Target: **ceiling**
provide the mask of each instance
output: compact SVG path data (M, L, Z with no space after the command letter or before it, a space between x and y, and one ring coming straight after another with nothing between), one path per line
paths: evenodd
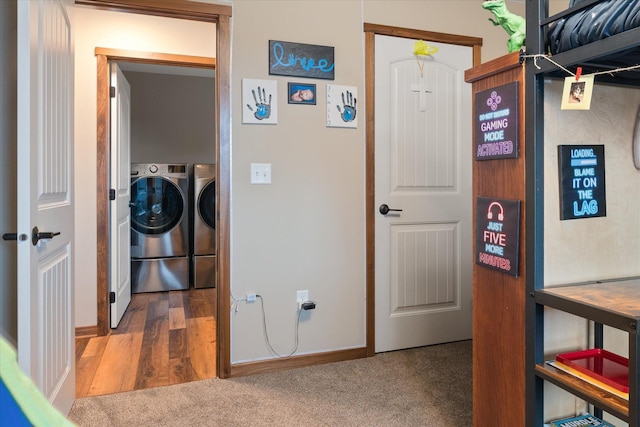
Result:
M148 73L157 74L164 74L180 76L190 76L215 78L215 70L211 69L194 67L174 66L153 64L149 64L133 62L120 62L119 60L118 64L123 71Z

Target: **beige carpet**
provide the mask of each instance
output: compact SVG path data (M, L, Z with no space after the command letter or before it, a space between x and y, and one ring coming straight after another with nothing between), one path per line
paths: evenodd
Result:
M472 425L472 409L471 340L453 343L379 354L374 357L225 380L215 379L97 397L82 398L76 401L69 417L80 426L367 426L427 426L447 427Z

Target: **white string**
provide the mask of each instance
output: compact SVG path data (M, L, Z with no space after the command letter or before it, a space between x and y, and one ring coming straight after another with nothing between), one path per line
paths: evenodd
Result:
M237 313L239 310L239 303L247 300L246 296L242 298L238 298L234 296L232 290L230 293L231 300L230 311L233 312L235 311Z
M544 59L550 62L555 65L569 74L573 76L575 76L576 75L569 70L551 59L551 56L546 54L533 54L531 55L522 55L523 58L533 58L534 60L534 65L537 69L541 69L541 67L537 65L537 60L540 58Z
M591 74L591 75L595 75L610 74L618 72L628 71L636 69L640 69L640 65L633 65L635 66L631 66L622 68L618 68L614 70L597 72Z
M420 57L419 59L417 54L416 57L416 61L417 61L420 73L420 77L422 78L423 77L424 63L424 58L422 58L422 62L420 62Z
M544 54L532 54L528 55L522 55L523 58L533 58L534 62L534 66L538 69L541 69L537 62L539 58L545 59L572 76L576 76L576 74L559 64L552 59L550 55ZM583 74L583 76L593 76L607 74L612 75L615 73L637 69L640 69L640 64L606 71L595 72L588 74Z

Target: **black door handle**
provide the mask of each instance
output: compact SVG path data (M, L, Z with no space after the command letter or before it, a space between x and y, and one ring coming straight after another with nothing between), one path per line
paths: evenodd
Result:
M33 228L32 233L32 243L34 246L42 239L51 239L56 236L61 234L59 233L61 232L40 232L37 226Z
M18 235L17 233L7 233L3 234L2 239L6 241L18 240L23 241L28 239L28 235L22 234Z
M396 209L388 208L390 207L386 204L381 204L379 208L379 212L383 215L385 215L392 211L395 212L402 212L402 209Z

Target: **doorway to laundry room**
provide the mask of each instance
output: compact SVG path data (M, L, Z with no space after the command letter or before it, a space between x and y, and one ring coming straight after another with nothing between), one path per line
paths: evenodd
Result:
M112 97L110 176L122 180L112 179L111 199L118 199L120 193L126 193L129 221L112 221L110 229L110 279L111 301L121 298L120 283L129 284L124 287L131 299L130 303L108 313L111 331L103 336L77 340L77 397L89 396L182 383L216 377L216 266L216 163L214 107L215 66L186 64L168 65L123 61L110 61L110 85L115 86L115 69L121 70L120 82L130 87L130 114L123 116L116 100ZM117 98L120 91L115 87L109 92ZM122 136L128 143L116 143ZM130 251L122 250L124 244Z

